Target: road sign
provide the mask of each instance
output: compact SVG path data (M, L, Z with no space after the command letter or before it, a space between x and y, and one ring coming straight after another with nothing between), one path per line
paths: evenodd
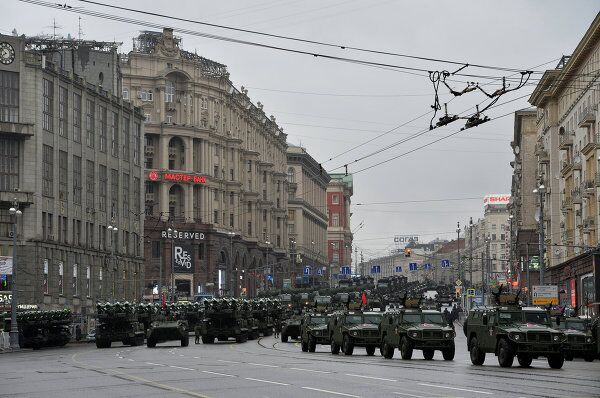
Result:
M432 268L432 264L430 263L427 263L423 264L423 269L426 270L431 270Z
M441 268L446 268L450 267L450 260L446 259L442 259L444 260L441 260L440 265L441 263Z
M350 275L351 273L351 267L349 266L342 266L340 269L340 273L344 275Z
M323 274L323 270L321 268L317 268L317 275L321 276Z
M473 303L476 305L482 305L483 302L482 297L481 295L475 295L474 298Z
M417 263L409 263L409 270L412 271L416 271L418 270L418 266Z
M371 269L371 273L381 273L381 266L379 265L373 265Z
M475 289L471 288L467 289L467 297L475 297Z
M537 286L533 286L532 295L533 305L558 305L558 289L557 285L539 285Z
M310 266L305 266L304 269L304 275L309 275L311 274L311 270Z
M458 280L454 283L458 286L461 286L462 285L462 281L460 280Z

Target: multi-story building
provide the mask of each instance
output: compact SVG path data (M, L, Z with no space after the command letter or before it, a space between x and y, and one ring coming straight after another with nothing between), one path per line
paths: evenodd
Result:
M141 300L143 283L142 235L143 237L141 143L143 115L113 91L119 84L116 44L70 40L54 40L0 35L0 173L0 252L11 265L4 273L12 273L12 242L14 217L9 208L20 210L23 216L16 218L16 259L18 303L39 305L43 309L71 308L84 332L92 326L96 300Z
M538 173L546 190L538 199L544 201L545 263L546 273L543 282L559 284L560 302L577 307L583 305L584 312L598 315L599 309L597 302L600 295L600 255L597 250L599 226L598 188L600 184L600 139L598 121L598 110L600 79L600 14L598 14L571 55L563 57L556 68L545 72L528 102L538 107L536 123L539 146L549 154L549 162L538 162Z
M238 90L233 86L225 66L180 48L181 39L173 35L173 30L165 28L162 32L143 31L135 41L134 49L120 60L123 77L123 96L142 108L146 118L144 144L146 235L148 243L145 247L147 281L151 287L175 285L174 294L187 297L202 292L218 295L254 295L257 290L281 285L288 261L286 254L288 245L287 233L286 136L271 117L266 116L260 103L252 104L245 89Z
M533 191L539 187L537 175L538 163L547 164L550 159L548 151L537 140L536 109L515 111L514 132L514 138L511 144L515 158L511 163L513 170L511 189L511 200L509 204L509 233L512 233L512 239L509 239L509 246L512 242L509 253L509 259L513 260L512 265L512 271L522 287L527 285L527 268L529 263L529 269L530 281L539 282L539 242L538 223L535 218L537 209L536 196Z
M304 148L297 146L289 146L287 150L287 159L288 167L287 171L288 191L288 232L292 253L292 269L291 278L297 287L310 284L330 284L330 278L327 245L327 239L328 221L326 213L327 205L327 187L331 178L307 152Z
M352 175L340 174L330 174L331 179L327 187L327 202L328 224L327 230L328 258L331 269L330 274L334 277L338 276L340 266L352 266L352 244L351 215L350 206L353 193L353 182Z

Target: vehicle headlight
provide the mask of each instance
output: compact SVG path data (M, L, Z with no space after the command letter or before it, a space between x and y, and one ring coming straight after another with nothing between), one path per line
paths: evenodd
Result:
M592 342L592 338L591 337L587 337L586 339L586 343L591 343Z
M446 332L444 335L445 338L450 338L451 335L450 332Z
M350 333L354 336L357 336L358 334L358 332L357 331L353 331Z
M559 335L554 335L553 338L554 341L559 341L560 337Z
M417 338L419 335L419 333L415 331L414 331L410 333L410 336L414 338Z

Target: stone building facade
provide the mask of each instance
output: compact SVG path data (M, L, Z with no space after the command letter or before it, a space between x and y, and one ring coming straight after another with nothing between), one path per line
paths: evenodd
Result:
M328 259L328 245L327 241L328 221L326 212L327 204L327 187L331 178L307 152L304 148L297 146L288 146L287 156L288 206L288 233L292 250L292 270L290 278L296 287L319 284L328 285L331 277ZM308 274L303 271L308 267Z
M119 79L114 63L117 52L115 44L66 40L61 41L0 35L0 45L15 56L1 59L0 70L0 255L12 256L12 219L8 209L14 206L23 212L17 220L17 265L18 303L39 305L43 309L71 308L85 332L92 325L96 300L141 300L143 283L142 236L143 231L142 204L142 113L112 91L112 82ZM71 70L72 63L56 63L61 52L87 55L78 61L77 75ZM99 74L111 83L108 91L97 85ZM91 68L96 63L107 68Z
M332 266L330 271L334 278L339 274L341 266L352 266L352 244L351 211L350 206L353 193L353 182L352 175L340 174L330 174L331 179L327 187L327 212L328 216L327 239L328 244L327 249L329 264ZM354 275L358 271L354 269Z
M172 28L161 32L142 32L136 40L133 51L122 57L123 96L142 108L146 118L144 135L146 270L147 294L156 286L170 286L174 275L175 294L180 297L191 297L198 293L239 296L255 294L258 290L281 285L282 267L288 265L286 157L286 136L271 117L266 116L260 103L253 104L242 86L241 91L234 87L225 66L181 49L181 39L173 35Z

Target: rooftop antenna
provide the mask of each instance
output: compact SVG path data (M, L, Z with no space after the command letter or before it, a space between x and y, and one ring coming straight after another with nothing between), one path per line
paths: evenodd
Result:
M51 26L49 26L53 28L53 40L56 40L57 34L57 29L61 29L63 27L58 25L57 26L55 18L53 18L53 25Z
M82 18L80 15L78 18L78 40L81 41L82 39L83 34L82 25L81 20L82 22Z

